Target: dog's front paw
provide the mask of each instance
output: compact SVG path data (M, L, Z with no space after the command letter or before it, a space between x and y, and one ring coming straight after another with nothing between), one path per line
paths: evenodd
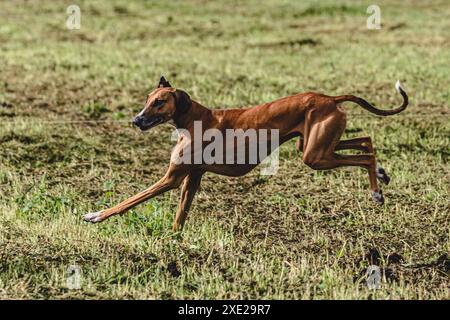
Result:
M380 205L383 205L384 203L384 198L381 190L378 191L380 192L377 192L373 191L372 193L372 197L375 202Z
M389 177L383 167L377 166L376 169L376 175L379 180L383 183L387 185L388 185L390 181L390 177Z
M102 212L104 211L97 211L99 212L94 212L85 214L83 217L84 220L88 222L95 223L100 222L103 220L102 216Z

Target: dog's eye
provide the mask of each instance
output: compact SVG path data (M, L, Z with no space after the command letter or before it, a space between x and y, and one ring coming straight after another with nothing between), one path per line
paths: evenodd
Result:
M156 108L162 107L166 101L164 100L162 100L156 99L154 103L153 102L153 107Z

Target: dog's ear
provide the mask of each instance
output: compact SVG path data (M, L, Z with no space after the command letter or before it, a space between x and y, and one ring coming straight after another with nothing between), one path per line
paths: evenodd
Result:
M166 87L171 87L171 84L163 77L165 76L161 76L160 81L159 79L159 83L157 87L157 88Z
M192 104L192 102L189 95L185 92L177 89L174 93L175 99L176 114L182 114L188 111Z

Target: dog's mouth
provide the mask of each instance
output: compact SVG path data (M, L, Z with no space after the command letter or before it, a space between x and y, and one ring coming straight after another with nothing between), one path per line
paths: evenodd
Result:
M164 120L163 116L161 116L157 115L149 119L145 119L140 123L137 126L143 131L149 130L151 128L155 126L164 122Z

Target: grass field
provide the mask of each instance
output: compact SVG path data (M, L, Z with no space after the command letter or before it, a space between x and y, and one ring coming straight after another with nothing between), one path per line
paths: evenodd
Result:
M366 26L368 2L362 1L163 1L1 1L0 6L0 298L179 299L183 298L318 299L449 299L450 96L449 91L450 9L447 1L376 1L381 9L382 29L369 31ZM172 233L171 226L180 191L175 190L139 206L126 215L93 225L81 221L83 213L108 207L149 186L164 174L172 146L170 125L163 125L143 134L129 124L158 80L161 73L175 86L186 90L192 98L211 108L245 106L304 91L360 95L381 108L390 109L402 102L393 85L398 78L410 96L410 107L399 115L386 118L378 118L349 103L347 137L372 135L380 162L392 177L391 184L383 188L386 202L381 208L371 201L366 173L358 168L318 172L304 166L292 140L280 148L280 169L276 176L260 176L257 170L240 179L206 175L182 233ZM365 281L365 270L370 264L380 265L383 277L381 290L368 290ZM81 30L66 29L67 5L74 3L81 7ZM70 289L67 270L72 264L81 270L81 289Z

